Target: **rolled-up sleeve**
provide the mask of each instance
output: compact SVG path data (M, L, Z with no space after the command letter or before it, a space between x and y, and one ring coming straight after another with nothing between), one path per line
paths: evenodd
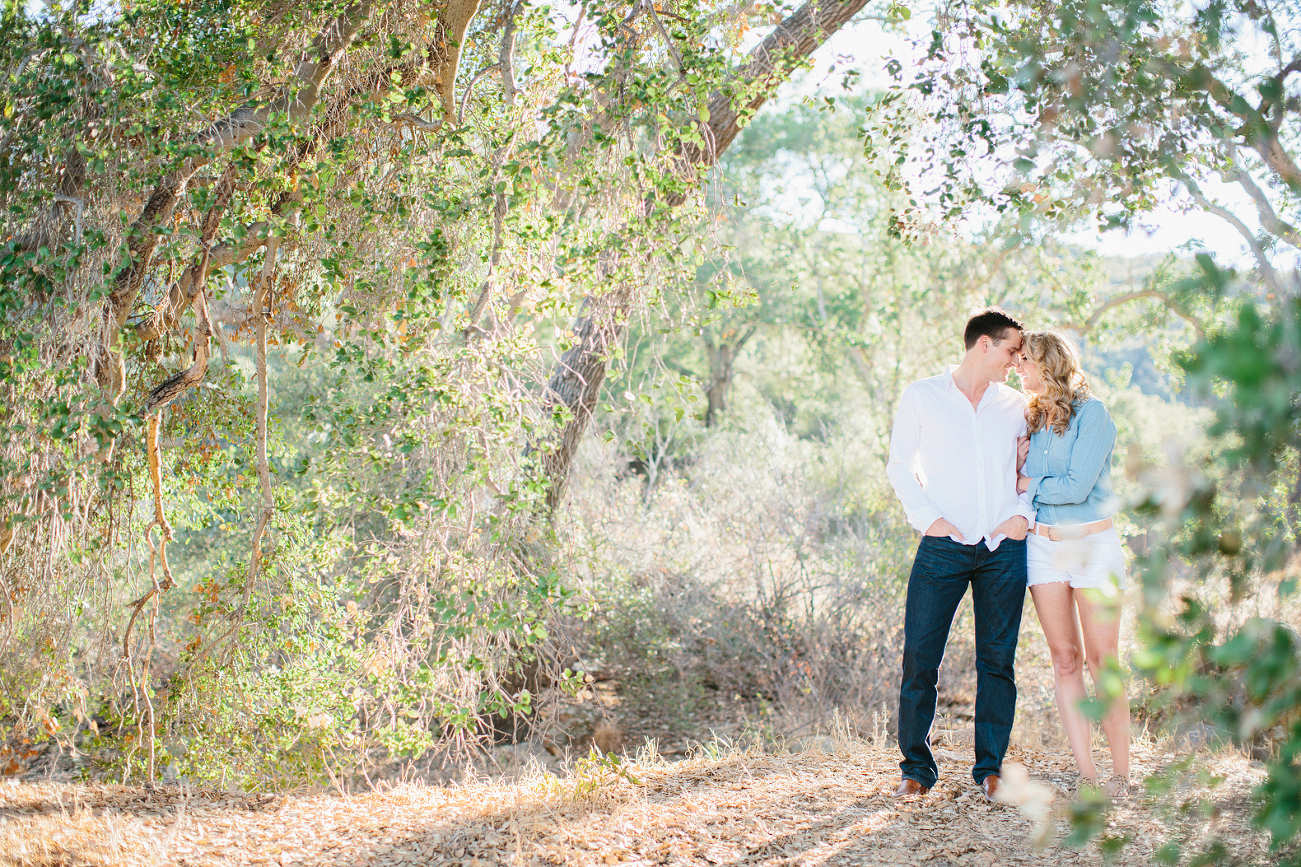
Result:
M1117 430L1101 400L1090 400L1080 408L1078 420L1078 433L1072 450L1066 475L1031 478L1027 493L1033 500L1046 505L1064 505L1084 502L1094 488L1115 444Z
M921 440L922 411L916 388L912 386L905 390L901 398L892 431L887 469L887 475L902 504L910 524L923 533L937 520L945 516L928 499L916 474L915 466Z

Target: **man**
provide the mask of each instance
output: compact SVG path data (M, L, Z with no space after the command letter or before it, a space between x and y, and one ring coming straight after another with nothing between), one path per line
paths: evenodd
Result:
M902 776L895 798L925 795L937 781L939 772L928 742L936 708L938 673L955 611L970 584L974 602L977 679L974 780L990 801L999 787L1001 763L1009 742L1016 697L1013 667L1026 584L1026 533L1034 514L1027 499L1016 492L1018 438L1025 433L1025 396L1003 383L1020 356L1023 325L1004 312L992 307L970 317L964 332L965 358L944 374L915 382L903 392L894 424L887 472L911 524L923 533L907 587L898 731Z

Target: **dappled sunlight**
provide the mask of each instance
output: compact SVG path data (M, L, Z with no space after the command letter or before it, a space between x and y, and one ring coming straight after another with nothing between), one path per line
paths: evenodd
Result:
M928 797L897 803L889 796L899 777L893 746L838 738L802 753L728 749L671 763L653 756L620 767L595 759L563 776L535 771L514 782L469 781L452 785L399 784L348 796L326 794L277 796L47 784L12 784L0 787L0 849L13 865L110 864L495 865L604 864L827 865L934 863L1075 865L1097 863L1097 846L1066 847L1072 775L1065 757L1014 748L1007 770L1008 792L1016 807L987 803L969 778L969 756L941 756L941 781ZM1214 791L1215 831L1245 863L1261 863L1267 841L1249 825L1247 793L1261 778L1260 768L1235 753L1201 757L1224 782ZM1141 798L1117 805L1108 816L1108 836L1130 838L1114 863L1145 866L1165 839L1188 831L1173 818L1183 800L1208 793L1185 788L1177 797ZM1144 776L1168 761L1164 752L1142 742L1134 757Z
M0 37L0 865L600 865L1096 864L1262 863L1301 844L1301 634L1301 271L1301 4L1140 0L909 4L860 0L634 0L261 4L244 0L7 3ZM973 502L972 488L925 501L976 466L975 502L1024 488L1049 539L1106 529L1104 586L1037 609L1024 602L1013 692L1008 674L1022 574L1008 573L997 611L965 601L953 616L908 589L920 530L939 533ZM962 321L994 304L1026 324L1024 344L985 333L957 385L979 406L990 381L1036 391L1045 333L1058 330L1081 348L1070 386L1051 402L1063 438L1089 383L1109 416L1085 441L1084 475L1040 426L1019 482L1013 443L1047 406L1011 393L995 439L938 415L927 423L946 458L974 442L1004 469L988 479L980 454L926 467L923 489L891 446L911 437L908 383L938 375L963 353ZM1130 258L1080 241L1085 226L1129 236L1171 209L1222 223L1224 237L1167 250L1164 232ZM941 778L924 799L896 803L896 736L923 762L933 686L939 696L931 739ZM980 704L983 777L1015 716L998 804L971 781L978 683L990 676ZM1066 542L1028 572L1094 571L1097 542ZM911 672L919 619L953 627L942 654Z

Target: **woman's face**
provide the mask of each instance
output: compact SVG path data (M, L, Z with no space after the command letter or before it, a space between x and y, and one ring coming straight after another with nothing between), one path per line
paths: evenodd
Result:
M1045 389L1036 364L1028 355L1023 352L1017 368L1022 385L1025 390L1035 393L1040 393Z

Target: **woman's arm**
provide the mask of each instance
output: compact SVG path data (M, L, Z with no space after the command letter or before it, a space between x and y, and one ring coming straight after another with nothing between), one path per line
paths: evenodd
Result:
M1078 433L1071 453L1066 476L1048 476L1029 479L1027 490L1033 500L1046 505L1063 505L1083 502L1093 489L1115 444L1116 428L1103 404L1095 399L1085 403L1078 413Z

